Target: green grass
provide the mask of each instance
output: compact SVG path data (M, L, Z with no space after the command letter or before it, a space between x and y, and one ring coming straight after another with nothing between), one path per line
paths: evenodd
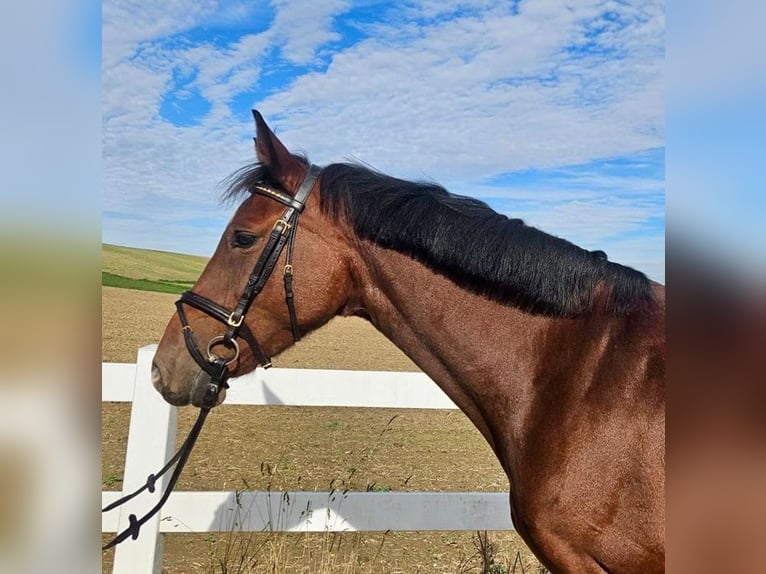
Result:
M110 487L114 486L119 483L123 481L117 474L111 473L102 481L102 485L107 486L105 487Z
M368 492L389 492L393 489L389 486L385 485L380 485L374 482L367 485L366 490Z
M179 294L191 288L203 270L207 262L207 258L191 255L102 244L102 285L127 289Z
M175 282L164 280L156 281L145 279L135 279L102 271L102 286L106 286L138 290L180 294L187 290L192 286L193 282Z
M208 260L204 257L175 253L102 244L102 271L113 275L131 279L180 284L195 282L202 272Z

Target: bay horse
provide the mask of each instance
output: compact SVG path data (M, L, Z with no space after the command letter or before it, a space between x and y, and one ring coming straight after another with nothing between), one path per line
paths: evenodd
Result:
M515 528L540 560L551 572L648 574L665 571L665 479L664 288L636 270L609 261L602 251L589 251L496 212L479 200L453 195L438 185L400 180L355 164L311 165L305 157L291 154L254 110L256 162L231 176L226 197L243 198L198 282L180 299L153 358L152 381L165 400L175 405L204 404L213 365L237 376L270 364L268 359L338 315L365 317L430 376L475 425L495 452L510 481L510 509ZM274 269L281 269L286 281L268 280ZM225 390L217 389L212 405L224 401ZM196 342L207 342L207 357Z

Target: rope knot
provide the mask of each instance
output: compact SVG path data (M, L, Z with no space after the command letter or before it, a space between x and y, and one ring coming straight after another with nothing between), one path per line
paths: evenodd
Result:
M130 534L131 539L136 540L139 534L140 525L137 518L135 514L130 514L128 518L129 522L129 526L126 531Z

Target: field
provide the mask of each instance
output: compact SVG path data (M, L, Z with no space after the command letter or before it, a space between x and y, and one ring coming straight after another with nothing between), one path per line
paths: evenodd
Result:
M179 294L190 288L203 269L206 262L206 258L160 251L130 248L114 245L102 244L102 285L107 286L138 290Z
M230 490L234 489L311 490L445 490L506 491L508 481L486 442L460 411L223 406L213 411L177 488L184 490ZM410 533L276 534L185 534L166 537L164 573L251 572L319 572L400 573L539 572L537 563L514 533L489 533L489 542L472 532ZM418 370L413 363L364 320L339 318L273 360L277 367L395 370ZM102 361L134 362L137 347L157 341L174 310L175 294L105 286L102 290ZM134 252L127 248L104 246L104 271L130 279L144 279L159 283L193 281L205 260L158 252ZM102 404L102 481L104 490L120 489L130 405ZM178 438L182 440L196 415L193 408L181 408ZM113 551L104 554L103 572L110 572Z

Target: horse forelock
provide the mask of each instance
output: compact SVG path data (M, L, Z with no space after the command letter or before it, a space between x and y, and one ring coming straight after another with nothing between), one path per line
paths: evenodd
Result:
M267 166L260 163L257 162L247 165L239 169L223 180L219 186L222 190L220 194L220 198L223 203L234 203L246 198L253 194L255 189L259 186L266 186L275 187L282 189L280 185L276 182ZM296 156L305 166L309 165L308 159L304 156Z

